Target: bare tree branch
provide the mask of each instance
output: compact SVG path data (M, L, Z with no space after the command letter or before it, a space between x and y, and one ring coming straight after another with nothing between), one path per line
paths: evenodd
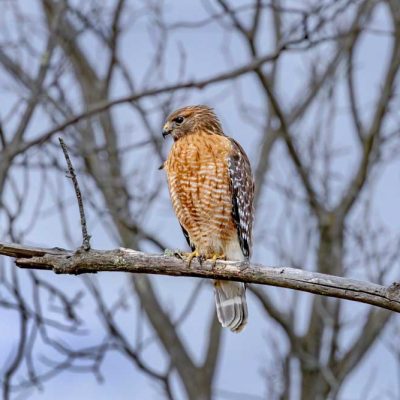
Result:
M52 137L55 133L63 131L67 128L85 119L118 105L135 102L141 99L181 90L186 89L202 89L213 84L220 83L234 79L246 74L253 72L266 63L274 61L280 57L284 52L292 50L299 50L296 46L305 41L305 37L301 36L282 44L274 51L254 59L249 63L231 70L205 79L191 80L181 83L167 85L163 87L151 89L145 89L142 91L117 98L113 100L100 101L92 105L83 112L72 117L61 124L49 130L38 137L24 143L17 149L20 153L35 145L43 144ZM307 47L305 49L336 39L341 36L346 37L354 32L349 31L341 35L329 36L318 39L314 41L307 41Z
M70 274L93 273L105 271L157 274L173 276L186 276L222 280L230 280L289 288L330 297L341 298L371 304L400 313L400 283L394 283L389 287L361 281L287 267L272 267L242 262L221 261L216 264L207 261L203 263L194 260L189 267L185 261L178 258L164 255L152 255L137 251L123 248L112 250L91 250L87 252L43 248L27 247L12 243L0 242L0 254L16 258L16 264L23 268L34 269L51 270L59 274Z
M390 102L394 94L396 86L395 83L400 67L400 29L396 28L398 33L394 42L390 58L385 76L385 80L378 99L370 127L365 137L362 142L362 157L357 171L337 208L338 215L342 218L349 212L362 190L369 175L368 173L373 164L374 158L374 150L378 144L382 131L382 126L390 108ZM395 27L398 26L393 15L393 22Z

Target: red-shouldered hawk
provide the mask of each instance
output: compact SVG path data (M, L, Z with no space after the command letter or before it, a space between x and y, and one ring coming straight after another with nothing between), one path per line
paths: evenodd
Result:
M224 135L220 122L211 108L201 105L178 109L168 117L163 129L163 136L172 135L174 143L164 166L167 173L169 190L174 210L182 227L185 236L193 251L192 256L200 256L210 259L225 258L229 260L248 260L251 252L253 212L254 185L249 161L243 149L235 140ZM247 322L248 315L244 284L239 282L214 281L217 314L222 326L230 328L234 332L240 332Z

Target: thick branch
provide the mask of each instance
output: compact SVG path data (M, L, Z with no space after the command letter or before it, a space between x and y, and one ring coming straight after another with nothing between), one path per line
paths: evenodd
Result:
M189 267L187 262L173 256L145 254L141 252L123 248L112 250L91 250L87 252L81 251L74 252L61 249L36 248L0 242L0 255L16 258L16 264L22 268L51 270L59 274L70 274L93 273L107 271L157 274L173 276L183 276L198 277L210 279L229 280L282 287L333 297L366 303L394 311L400 312L400 283L394 283L389 287L351 279L286 267L270 267L243 262L219 261L213 268L213 263L193 261Z

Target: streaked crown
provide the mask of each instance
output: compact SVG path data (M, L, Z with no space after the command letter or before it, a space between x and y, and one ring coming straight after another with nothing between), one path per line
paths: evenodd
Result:
M175 141L188 134L202 133L223 135L222 127L218 118L212 108L204 105L196 105L180 108L169 115L163 128L163 136L172 135Z

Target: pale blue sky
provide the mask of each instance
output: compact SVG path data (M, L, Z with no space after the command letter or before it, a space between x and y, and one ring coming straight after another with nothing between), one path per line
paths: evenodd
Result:
M215 387L219 389L264 396L266 392L266 370L275 371L273 350L283 350L287 345L279 328L261 313L255 300L249 295L250 319L248 327L239 336L224 331L220 360ZM242 41L212 23L200 33L187 29L177 30L167 41L165 78L171 83L183 79L208 77L247 60ZM162 399L156 385L118 354L110 353L101 370L107 381L100 386L90 374L64 373L46 383L42 392L35 390L31 393L31 399L133 399ZM273 182L287 183L295 175L282 146L277 146L272 157L272 166L264 196L257 214L254 261L277 266L283 262L266 243L274 238L264 236L272 233L282 217L282 198L273 188ZM156 170L151 148L144 148L131 153L126 159L126 172L139 167L145 182L163 185L161 197L142 221L146 228L165 240L169 248L185 248L185 242L170 205L163 172ZM231 81L203 91L193 91L185 103L206 103L214 106L227 134L239 140L247 151L254 167L258 158L257 146L263 132L245 121L237 111L237 98ZM389 387L398 395L398 373L393 358L381 340L346 383L340 399L351 400L360 398L360 390L370 378L375 380L367 399L384 399ZM400 161L396 160L384 168L376 170L376 181L371 189L362 194L372 200L371 220L377 224L384 224L392 235L398 234L400 226L400 214L397 209L400 196ZM367 119L379 88L380 78L388 56L389 39L382 35L368 35L356 57L358 92L364 114ZM348 119L348 106L344 94L338 97L337 107L341 113L330 126L323 126L324 134L332 139L333 146L346 149L333 165L339 177L334 189L340 194L359 155L355 145L353 128ZM119 52L130 72L138 78L147 67L152 57L151 24L143 18L132 26L128 26ZM204 345L204 335L213 307L212 287L205 284L195 308L180 330L195 357L201 358ZM303 53L292 53L283 56L278 85L279 96L284 107L289 107L304 82L304 74L307 70L307 59ZM196 280L187 278L153 277L153 281L165 307L176 315L183 307ZM59 218L53 213L40 220L24 242L43 245L67 247ZM304 247L305 232L294 233L294 225L302 221L305 209L295 204L286 235L288 250L294 258L312 268L314 259ZM141 126L126 105L114 110L115 119L119 129L121 146L140 141L144 134ZM168 23L189 18L200 19L206 15L201 1L192 2L176 0L166 2ZM13 351L13 339L18 325L12 313L0 312L3 324L0 335L0 367ZM64 192L71 205L68 209L69 220L77 247L80 241L79 221L70 182L57 174L51 177L52 184ZM118 295L121 288L129 289L129 284L122 274L105 273L94 277L100 282L104 294L110 300ZM114 248L114 243L90 209L88 221L94 248ZM244 100L256 107L263 99L251 76L246 76L237 81ZM101 334L93 304L88 304L84 310L88 325L92 328L90 336L72 340L79 345L93 343ZM48 279L72 293L82 286L77 278L43 274ZM87 36L83 43L92 56L92 61L101 68L105 53L103 47ZM41 198L44 211L54 208L55 198L33 184L28 195L33 199ZM126 335L134 337L137 307L133 306L120 320ZM296 125L297 134L307 136L320 112L319 105L315 105L313 112L300 124ZM29 128L29 134L33 136L51 127L47 118L38 112ZM308 318L306 307L312 296L304 293L299 299L298 327L302 330ZM274 298L285 307L294 294L288 290L271 288ZM146 351L148 361L157 365L164 362L159 346L153 345ZM178 75L180 45L184 47L187 61L184 77ZM347 308L353 316L365 312L368 306L348 302ZM384 29L389 28L383 11L377 14L374 26ZM128 90L121 80L116 80L114 90L115 97L126 94ZM11 100L2 96L0 100L0 115L4 116ZM28 205L17 223L22 227L29 220L30 210ZM265 51L270 47L270 35L267 25L268 21L264 21ZM147 86L157 87L161 84L155 76ZM153 124L161 126L160 116L155 114ZM352 332L351 326L343 341L350 341ZM171 143L166 140L163 150L166 155ZM4 85L4 72L0 69L0 82ZM363 271L355 270L354 276L362 276ZM354 220L361 218L355 209ZM15 171L15 177L21 181L21 175ZM321 46L321 58L326 49ZM129 25L130 18L123 20ZM226 57L228 48L231 58ZM37 13L32 7L32 16ZM344 93L344 86L338 89ZM355 326L361 321L355 319Z

